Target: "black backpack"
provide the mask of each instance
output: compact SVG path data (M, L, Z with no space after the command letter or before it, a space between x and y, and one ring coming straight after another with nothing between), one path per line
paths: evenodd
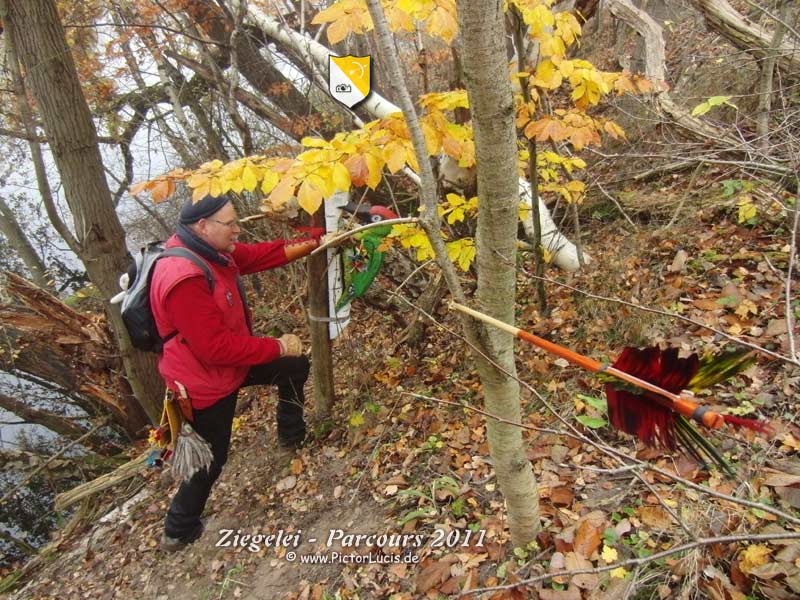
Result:
M165 249L161 241L150 243L141 249L128 273L130 283L122 302L121 312L123 320L134 347L140 350L160 353L164 344L177 334L177 331L170 333L164 339L159 336L150 303L150 284L156 262L162 257L177 256L190 260L203 270L212 294L215 287L215 281L209 265L195 253L183 247Z

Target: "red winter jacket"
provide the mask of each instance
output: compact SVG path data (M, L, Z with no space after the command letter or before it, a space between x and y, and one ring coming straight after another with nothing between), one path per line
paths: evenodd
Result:
M212 295L203 271L190 260L180 257L164 257L156 263L150 287L151 306L159 334L163 338L173 332L179 332L165 344L158 366L168 388L178 391L176 380L185 387L195 409L207 408L239 387L246 377L250 366L271 361L280 356L280 345L275 338L252 336L248 328L246 310L237 286L237 275L253 273L287 264L283 240L253 244L236 243L233 253L220 253L231 260L228 266L208 262L215 280L215 287ZM185 245L174 235L164 244L167 248Z

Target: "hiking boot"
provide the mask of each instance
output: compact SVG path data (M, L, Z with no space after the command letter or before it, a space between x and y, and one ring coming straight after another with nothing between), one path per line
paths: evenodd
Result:
M306 442L305 437L297 439L290 439L292 440L285 439L278 437L278 445L279 449L284 450L298 450L305 446Z
M202 522L189 534L179 537L171 537L163 533L161 538L160 549L166 552L175 552L183 550L187 546L198 540L202 535L204 531L204 523Z

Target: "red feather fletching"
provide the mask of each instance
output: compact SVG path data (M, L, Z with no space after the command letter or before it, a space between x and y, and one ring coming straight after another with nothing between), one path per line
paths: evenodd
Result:
M636 436L647 446L662 446L670 450L675 450L677 446L675 434L675 412L664 406L658 395L647 391L636 393L620 388L621 383L606 383L605 390L607 395L609 416L613 427ZM641 349L626 347L612 366L676 394L680 393L694 376L699 368L699 358L694 354L686 358L679 358L677 349L671 348L663 351L656 347L650 347Z

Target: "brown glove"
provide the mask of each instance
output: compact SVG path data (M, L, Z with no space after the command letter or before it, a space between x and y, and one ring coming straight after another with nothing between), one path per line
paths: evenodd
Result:
M300 356L302 353L302 343L299 337L293 334L283 334L278 340L281 347L281 356Z
M307 255L319 246L320 244L319 240L315 238L301 238L303 239L287 241L284 247L285 255L288 261L292 261Z

